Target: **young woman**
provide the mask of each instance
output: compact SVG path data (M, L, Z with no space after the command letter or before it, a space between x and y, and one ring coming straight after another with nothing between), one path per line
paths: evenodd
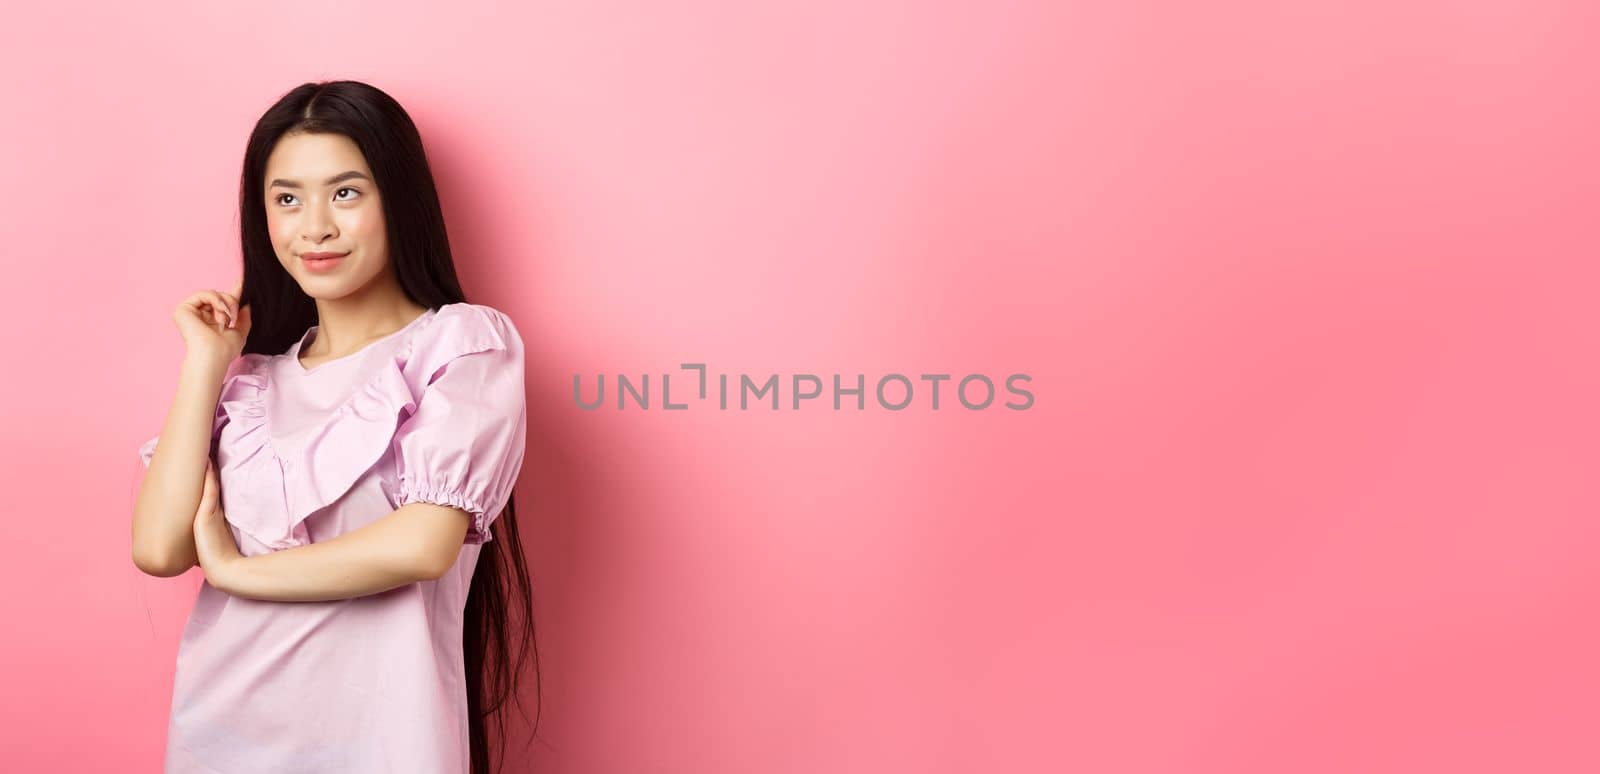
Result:
M508 315L466 301L457 279L434 182L414 122L388 94L360 82L340 81L302 85L281 98L257 121L244 157L240 212L243 279L233 293L202 291L181 302L172 315L186 347L177 390L161 433L139 449L146 469L133 514L133 559L145 573L173 577L198 564L206 576L179 645L164 770L173 772L489 772L486 718L496 718L504 748L503 701L512 696L533 635L532 599L511 499L523 460L526 428L523 341Z

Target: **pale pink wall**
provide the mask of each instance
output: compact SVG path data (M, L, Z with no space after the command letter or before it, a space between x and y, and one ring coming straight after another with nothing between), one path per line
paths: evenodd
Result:
M146 579L127 558L137 445L160 429L181 351L166 315L181 295L234 278L237 168L249 125L278 94L308 78L365 78L399 97L422 125L469 294L514 315L529 345L532 441L519 498L537 580L547 712L529 772L1238 772L1595 771L1600 672L1596 323L1597 62L1593 4L1501 0L1458 3L489 3L23 4L0 25L0 240L5 258L4 478L0 767L12 771L157 771L177 635L198 578ZM726 373L1031 373L1034 409L967 412L944 395L941 411L578 411L570 394L573 373L661 372L696 359Z

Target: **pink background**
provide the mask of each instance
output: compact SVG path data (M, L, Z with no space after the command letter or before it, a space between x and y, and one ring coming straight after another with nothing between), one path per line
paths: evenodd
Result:
M128 558L137 444L161 429L182 352L168 313L182 296L235 278L238 167L249 126L276 96L306 79L363 78L396 95L422 126L469 296L514 316L529 346L530 450L518 498L535 578L546 698L540 737L514 772L1237 772L1596 771L1600 676L1596 368L1597 61L1594 4L1504 1L1440 3L540 3L22 4L0 26L4 117L0 119L0 238L5 258L4 484L0 768L15 771L158 771L178 634L199 580L142 577ZM1034 409L968 412L944 393L940 411L578 411L572 374L659 373L698 359L720 373L1031 373Z

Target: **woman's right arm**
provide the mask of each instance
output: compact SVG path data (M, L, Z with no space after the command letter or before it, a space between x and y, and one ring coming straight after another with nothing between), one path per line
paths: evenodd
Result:
M132 559L144 573L164 577L179 575L198 563L193 536L194 518L201 499L210 452L217 405L228 367L240 352L249 329L249 307L240 308L236 295L206 290L187 299L174 311L174 320L187 345L173 401L137 495L132 520Z

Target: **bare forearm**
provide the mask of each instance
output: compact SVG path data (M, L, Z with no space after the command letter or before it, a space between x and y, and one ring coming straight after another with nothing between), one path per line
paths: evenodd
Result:
M153 455L138 492L132 520L132 544L134 561L145 571L166 575L181 572L197 564L192 527L207 464L217 403L228 363L204 358L184 358L175 394Z
M273 601L323 601L354 598L377 593L418 581L436 579L438 562L427 557L415 536L407 533L394 522L381 521L329 540L255 556L231 558L221 567L208 569L208 580L219 589L236 596Z

